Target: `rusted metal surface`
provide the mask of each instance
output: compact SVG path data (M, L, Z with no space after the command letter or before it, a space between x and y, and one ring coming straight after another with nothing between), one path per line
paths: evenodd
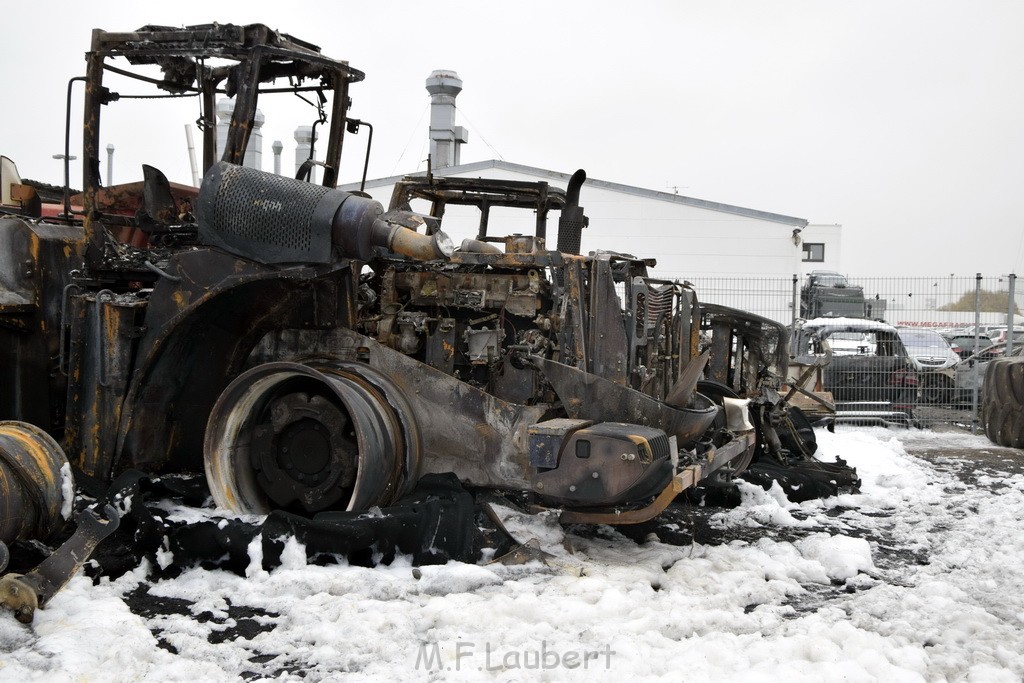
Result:
M694 472L689 469L673 476L671 480L652 502L642 508L599 512L592 512L569 510L562 511L559 516L559 522L563 524L604 524L615 525L636 524L644 522L655 517L667 508L678 495L688 488L695 485L696 479Z
M701 394L695 392L689 405L682 408L670 406L654 398L596 375L590 374L547 359L531 358L531 362L536 363L545 379L553 385L569 417L611 421L624 421L646 426L657 425L669 434L677 437L682 444L698 438L708 427L718 411L714 404Z
M411 474L418 471L421 444L416 424L401 392L384 376L365 366L338 362L335 367L315 367L294 363L265 363L238 377L222 395L211 413L206 439L206 473L217 503L229 509L264 515L273 509L298 508L308 514L329 509L362 510L391 503L407 491Z
M63 452L54 439L40 428L23 422L11 421L0 421L0 542L9 543L16 540L47 539L62 528L72 510L74 491L70 470Z
M83 225L76 216L49 219L0 218L0 419L23 419L36 425L32 438L12 437L0 475L6 510L0 541L47 534L52 515L25 521L17 516L42 490L49 501L60 465L49 462L29 492L12 484L49 437L84 474L108 482L129 468L148 473L205 472L218 504L238 512L263 513L279 509L303 515L389 506L429 474L453 473L467 486L524 491L537 506L563 509L562 521L620 524L641 522L659 513L680 491L709 481L728 482L758 457L789 458L783 438L794 425L778 392L784 379L785 339L778 325L731 309L701 305L690 285L650 277L654 260L616 253L577 254L587 220L578 198L586 175L579 170L566 190L535 182L409 176L397 184L390 206L334 189L349 106L348 87L363 75L311 45L261 26L205 25L181 29L151 26L129 33L94 32L85 75ZM199 192L171 184L157 168L145 167L143 182L100 188L100 111L122 97L103 86L107 70L200 102L205 179ZM260 95L266 92L309 93L328 138L323 187L240 167ZM116 520L83 516L67 551L25 578L5 577L0 594L23 617L45 602ZM455 250L443 231L445 209L456 204L479 210L477 237ZM490 219L494 208L532 211L534 235L497 235ZM214 158L213 107L218 93L235 97L223 161ZM558 236L547 234L552 211L559 214ZM413 200L427 200L429 213L411 212ZM159 79L136 68L159 67Z
M30 423L59 436L64 423L65 410L66 376L58 369L64 288L70 284L75 270L81 268L82 231L80 227L25 220L21 218L0 218L0 366L4 374L0 384L0 419L14 419Z
M241 163L252 128L260 94L274 90L333 94L332 115L327 121L329 142L325 161L324 186L335 185L345 129L345 113L349 108L348 85L363 79L363 74L344 62L325 57L318 47L261 25L208 24L180 28L147 26L133 32L118 33L94 30L87 61L83 134L83 198L87 247L85 256L88 265L95 270L122 270L106 242L106 232L116 232L119 240L138 247L146 246L142 236L118 228L104 213L109 204L100 198L100 113L103 106L121 98L103 84L105 70L152 84L173 94L193 94L201 100L203 139L203 171L209 169L215 160L214 105L218 92L236 100L221 159L234 164ZM163 80L154 79L140 71L114 65L126 61L130 67L160 66ZM170 216L153 217L164 224ZM288 85L274 86L278 80ZM114 201L115 208L125 203Z
M292 392L309 398L310 418L329 436L339 420L350 420L368 434L395 432L369 423L406 425L422 446L416 458L400 457L403 482L433 472L452 472L471 485L533 491L542 499L584 507L630 505L656 495L673 475L665 451L652 459L631 437L658 444L672 436L688 447L700 440L719 410L712 401L693 391L680 406L664 402L690 360L678 356L689 330L691 300L678 289L651 289L665 299L640 311L623 311L615 292L616 281L641 286L646 263L626 256L602 255L597 258L557 255L508 242L511 253L474 255L506 259L483 273L428 251L415 261L391 251L395 235L414 236L403 213L388 227L388 215L361 203L347 212L348 198L339 197L336 206L313 221L329 228L334 265L279 268L255 264L244 247L235 259L215 251L193 251L172 256L149 297L131 381L125 392L118 439L106 476L127 465L156 471L189 467L203 416L214 414L206 433L222 435L207 443L207 468L229 493L222 502L253 511L294 500L308 511L329 505L384 505L397 479L364 500L353 494L325 502L324 493L296 484L280 485L282 456L258 455L265 463L239 484L227 472L251 466L250 450L264 437L273 441L258 452L281 453L284 430L258 426L274 423L256 415L267 400L285 406L299 400L271 393L313 369L274 370L276 379L257 379L277 366L258 366L221 410L213 408L218 395L246 365L259 361L315 359L314 368L351 367L352 379L379 372L395 399L359 404L345 398L357 385L326 390L336 380L317 379L321 389ZM218 212L215 202L275 202L297 182L277 180L257 193L251 189L264 175L222 167L238 178L223 192L216 178L203 188L215 199L200 205L201 235L232 232L231 212ZM595 424L554 444L556 467L539 470L529 462L529 430L545 417L560 414ZM341 470L380 467L393 447L355 438L348 448L357 466L343 466L341 436L324 448L321 469L303 474L308 480L339 479ZM375 274L356 287L344 257L365 257ZM642 315L643 319L631 353L625 326ZM596 454L590 464L575 453L577 448ZM316 338L286 332L290 330L322 331ZM321 192L309 201L322 203L328 195ZM216 240L222 248L238 251L229 242ZM232 450L235 442L249 444L244 451ZM399 418L390 409L405 404Z
M112 456L117 445L118 433L108 427L120 423L123 401L129 382L145 314L145 302L129 295L117 295L108 289L69 297L64 323L68 331L68 371L67 416L64 440L80 469L88 475L105 479L112 475Z
M566 193L558 188L552 188L545 182L507 181L473 178L440 178L432 177L407 177L395 185L390 204L392 208L408 208L413 199L423 199L429 201L431 205L429 216L437 220L442 220L447 203L475 206L480 210L477 239L483 241L496 239L488 234L490 207L498 206L528 209L536 212L536 239L545 240L548 215L551 210L563 210L567 205Z
M99 543L117 529L119 522L118 514L112 505L106 504L101 516L91 509L84 510L75 517L76 530L74 534L35 568L25 575L9 574L0 579L0 605L12 611L21 623L32 623L36 609L44 608L50 599L81 569Z
M649 504L638 508L596 512L588 511L564 510L559 516L559 522L564 523L625 525L642 523L658 516L681 493L700 484L705 478L727 463L752 453L756 445L756 436L752 433L739 434L727 447L713 453L701 462L684 466L674 475L665 487Z

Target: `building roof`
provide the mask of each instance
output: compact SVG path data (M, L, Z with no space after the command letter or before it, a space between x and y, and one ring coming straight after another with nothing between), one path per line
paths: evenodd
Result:
M588 186L655 200L668 202L794 226L802 228L808 226L808 221L804 219L695 198L596 179L588 177L584 185ZM536 177L549 181L567 184L571 174L548 170L501 160L487 160L434 170L433 174L441 177L492 169L499 169ZM375 179L366 181L366 187L378 187L396 184L404 175ZM359 188L359 183L338 185L339 189L351 190ZM414 176L426 176L426 171L407 174Z

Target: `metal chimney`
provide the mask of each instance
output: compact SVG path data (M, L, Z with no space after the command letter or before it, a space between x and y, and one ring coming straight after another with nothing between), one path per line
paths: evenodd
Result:
M280 140L276 140L272 143L273 159L273 172L277 175L281 175L281 159L283 148L283 144Z
M265 117L261 110L257 109L254 118L253 124L245 154L243 158L243 166L262 170L262 133L261 129L265 122ZM222 98L216 104L216 114L219 120L217 126L217 144L216 157L220 159L226 147L228 133L234 109L234 102L227 98Z
M460 144L468 142L468 133L463 127L454 125L456 111L455 102L457 95L461 92L463 83L455 71L443 70L434 70L426 81L426 89L431 94L430 139L430 151L432 168L436 169L460 165Z
M107 156L107 178L106 182L108 188L113 186L113 160L115 148L114 144L109 144L106 146Z
M296 128L293 135L296 143L295 156L295 174L298 173L303 163L307 161L310 157L310 153L314 140L319 138L319 133L314 137L314 131L312 126L304 125ZM308 182L315 184L316 182L317 169L314 164L310 172Z

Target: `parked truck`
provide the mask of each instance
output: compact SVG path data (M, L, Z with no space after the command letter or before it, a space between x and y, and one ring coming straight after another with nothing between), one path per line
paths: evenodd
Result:
M349 87L364 74L307 43L264 27L213 24L180 28L149 26L126 34L94 30L84 78L83 191L47 208L7 163L0 247L0 482L5 492L0 544L48 539L76 519L80 531L32 576L8 578L8 586L46 602L116 522L113 509L75 509L74 480L109 482L128 469L151 474L203 472L218 506L239 513L385 510L430 473L453 473L468 486L525 492L536 507L560 509L564 522L635 523L654 517L684 489L733 478L758 457L775 457L796 467L810 454L789 452L777 434L790 420L789 406L776 392L785 373L787 332L776 324L739 311L703 309L690 285L651 277L649 260L608 251L579 255L581 232L588 223L578 197L586 175L579 170L564 190L548 184L413 176L398 184L388 209L363 195L335 190L344 137L363 123L350 117ZM195 97L201 113L203 182L199 189L171 183L159 169L144 165L141 181L104 188L100 180L101 113L128 96L107 85L110 74L168 95ZM301 96L313 105L326 141L323 161L305 163L299 180L241 166L260 96ZM477 238L454 246L442 230L445 207L457 204L476 206L481 218ZM505 235L489 213L499 206L516 207L536 215L534 235ZM220 93L234 98L226 144L216 152L214 99ZM305 182L312 164L322 166L322 185Z

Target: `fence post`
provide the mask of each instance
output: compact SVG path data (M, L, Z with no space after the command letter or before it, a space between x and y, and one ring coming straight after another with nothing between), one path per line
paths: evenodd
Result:
M980 344L980 296L982 276L981 273L976 273L975 304L974 310L975 314L974 337L975 335L974 350L976 354ZM980 376L980 368L977 371L979 375L972 388L972 433L978 433L979 420L978 409L979 388Z
M1008 356L1012 355L1014 344L1015 310L1015 285L1016 275L1011 272L1008 277L1009 284L1008 299L1007 326L1007 343L1005 355Z
M799 281L798 276L795 272L792 276L792 306L791 327L791 331L795 331L797 316L798 318L798 309Z

